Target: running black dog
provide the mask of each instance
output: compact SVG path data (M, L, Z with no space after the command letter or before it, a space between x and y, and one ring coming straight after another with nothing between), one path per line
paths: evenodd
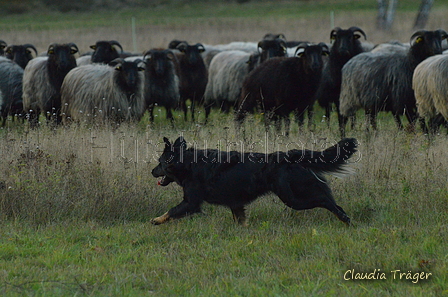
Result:
M246 225L245 206L264 194L271 192L275 194L288 206L296 210L310 209L317 207L326 208L337 216L340 220L349 225L350 219L341 207L336 203L322 173L344 173L346 162L356 151L357 143L355 139L347 138L321 152L306 150L291 150L287 152L277 152L268 154L258 153L252 153L226 152L212 149L200 150L193 148L187 148L186 140L180 137L172 144L164 137L165 147L158 164L152 171L153 177L162 177L158 185L165 186L172 182L179 184L183 189L184 194L183 201L161 216L153 219L152 224L161 224L169 220L178 218L201 211L201 205L204 201L229 207L235 220L242 225Z

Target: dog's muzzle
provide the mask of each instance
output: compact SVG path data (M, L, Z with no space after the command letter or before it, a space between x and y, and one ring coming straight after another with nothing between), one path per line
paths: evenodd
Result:
M160 164L154 168L151 173L155 177L161 177L163 178L158 181L158 185L162 186L166 186L172 182L174 181L174 180L166 176Z

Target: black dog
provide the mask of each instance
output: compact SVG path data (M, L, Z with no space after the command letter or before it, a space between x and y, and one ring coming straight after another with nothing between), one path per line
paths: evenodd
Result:
M158 185L165 186L172 182L176 182L183 188L184 194L183 201L163 215L152 220L152 224L161 224L170 219L180 218L187 215L200 212L203 201L226 206L230 208L236 221L242 225L246 224L245 206L262 195L271 192L275 194L288 206L296 210L310 209L317 207L326 208L337 216L340 220L349 225L350 219L341 207L337 205L322 173L344 173L344 166L346 162L356 151L357 143L355 139L345 139L321 152L305 150L291 150L287 152L277 152L268 154L258 153L252 153L226 152L212 149L200 150L188 147L183 137L179 137L173 145L164 137L165 147L158 164L152 171L153 177L162 177Z

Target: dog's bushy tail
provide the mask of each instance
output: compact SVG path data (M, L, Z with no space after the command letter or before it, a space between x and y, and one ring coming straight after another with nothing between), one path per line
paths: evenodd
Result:
M356 139L352 138L344 138L336 144L322 151L312 151L308 150L302 151L302 156L296 161L304 167L312 170L317 173L329 173L336 176L340 176L352 173L352 172L347 161L357 150L358 143Z

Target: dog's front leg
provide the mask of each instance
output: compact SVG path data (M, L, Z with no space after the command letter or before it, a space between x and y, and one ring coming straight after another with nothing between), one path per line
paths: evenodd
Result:
M172 219L176 219L189 215L196 213L201 212L201 210L200 206L202 201L188 201L184 199L180 204L172 208L167 212L161 216L158 217L151 220L151 224L158 225L164 223Z
M151 220L151 223L155 225L159 225L164 223L168 221L169 220L170 220L169 212L167 212L161 216L158 217Z

